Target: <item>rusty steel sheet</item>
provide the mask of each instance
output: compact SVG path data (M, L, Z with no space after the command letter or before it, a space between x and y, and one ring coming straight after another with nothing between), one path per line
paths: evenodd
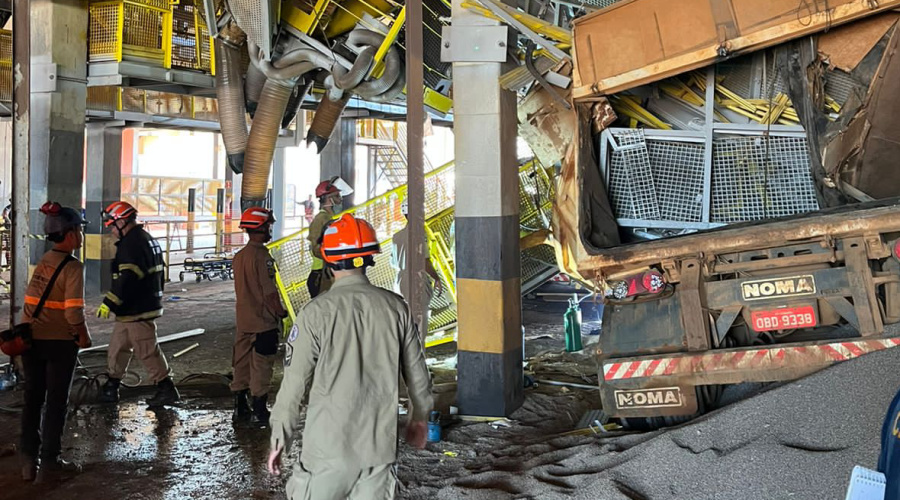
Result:
M599 376L603 380L602 385L629 382L628 387L651 387L663 385L705 385L734 384L746 382L768 382L794 379L807 375L836 363L846 361L869 353L900 346L900 337L889 338L783 344L764 348L752 347L713 350L700 354L676 354L603 360Z
M669 259L682 259L703 254L710 255L779 246L825 237L838 238L878 233L900 232L900 197L859 206L851 206L747 225L734 226L678 237L601 249L588 249L583 246L577 254L577 269L580 274L589 279L599 279L616 273L657 263Z
M822 0L811 1L781 0L683 0L677 3L666 0L623 0L607 8L576 19L573 30L573 55L575 66L572 96L577 100L615 93L699 68L715 62L822 31L900 6L900 1Z

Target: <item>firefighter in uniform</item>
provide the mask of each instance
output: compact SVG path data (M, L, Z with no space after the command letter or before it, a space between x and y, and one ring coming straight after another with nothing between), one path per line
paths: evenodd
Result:
M112 266L113 282L97 313L98 317L108 319L111 312L115 314L116 321L108 350L108 380L102 389L101 402L118 402L120 381L125 375L133 353L141 361L157 388L156 394L145 402L151 407L171 404L179 400L180 396L170 376L169 366L157 342L157 330L155 319L163 314L162 304L164 273L164 262L159 244L136 220L137 210L127 202L117 201L109 205L102 213L105 224L119 240L116 244L116 253Z
M271 450L268 462L269 473L280 475L281 458L289 449L300 420L301 404L306 396L309 400L300 460L287 484L287 495L290 500L393 499L396 481L394 466L397 456L397 433L399 377L403 376L413 405L407 430L407 441L414 446L424 448L426 419L433 406L431 378L426 366L423 344L406 303L400 296L370 284L365 274L366 267L374 265L374 255L380 252L375 230L365 221L346 214L327 227L323 239L323 256L335 274L335 282L330 292L310 301L300 312L288 338L284 363L285 375L272 412Z
M331 270L325 267L321 252L321 245L324 229L332 220L335 214L340 211L343 198L354 191L339 177L334 177L318 184L315 193L319 200L320 210L310 224L307 237L312 258L312 266L307 281L307 286L311 299L329 290L333 281Z
M264 244L271 239L271 229L275 219L271 211L260 207L251 207L243 212L239 227L247 231L250 242L234 256L233 267L236 298L236 328L233 352L233 381L231 385L235 404L233 420L237 425L251 421L255 425L263 426L268 424L269 412L267 408L268 392L279 341L279 325L287 314L280 301L274 279L275 275L274 262ZM248 392L252 399L252 404L248 407Z
M54 244L52 249L44 254L34 271L25 293L22 322L31 323L32 346L23 356L25 379L24 406L22 413L21 451L22 455L22 476L25 481L40 480L46 473L65 470L78 470L77 466L61 459L61 439L65 426L68 398L77 359L78 349L90 347L92 340L85 322L84 303L83 264L71 255L75 249L81 248L84 238L82 227L85 223L80 213L73 209L48 202L40 210L45 214L44 229L48 240ZM35 311L42 301L41 310Z

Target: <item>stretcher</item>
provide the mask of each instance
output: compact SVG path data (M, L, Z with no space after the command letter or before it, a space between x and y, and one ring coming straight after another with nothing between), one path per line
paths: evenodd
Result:
M186 273L194 273L196 282L200 283L204 277L210 282L215 276L223 280L233 279L233 269L232 271L233 258L225 253L206 253L202 259L186 258L183 264L184 270L179 272L179 280L183 283Z

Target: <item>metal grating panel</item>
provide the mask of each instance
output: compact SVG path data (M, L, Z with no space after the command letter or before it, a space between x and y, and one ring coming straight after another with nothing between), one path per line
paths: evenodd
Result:
M246 33L247 37L264 51L268 60L271 56L273 32L269 21L273 18L272 6L270 0L229 0L228 4L231 12L240 28Z
M704 152L704 145L696 143L669 142L659 141L648 141L647 145L656 189L659 199L660 215L662 220L693 222L700 222L702 217Z
M855 81L851 74L836 68L832 71L825 72L825 88L826 94L835 100L839 105L843 106L854 92L858 91L860 96L864 95L866 88Z
M628 193L630 197L633 210L637 218L656 220L660 219L660 211L650 163L650 160L642 128L627 131L616 137L622 154L625 175L629 188Z
M711 217L712 222L731 223L772 218L819 210L816 194L810 171L808 146L805 138L785 137L772 137L768 139L768 154L765 137L726 137L714 140Z
M646 145L649 157L651 175L658 197L659 217L653 220L700 222L702 215L703 177L703 145L695 143L647 140ZM631 196L632 186L625 167L625 156L623 151L614 151L609 160L610 173L608 189L616 216L620 218L636 219L640 218L634 209Z

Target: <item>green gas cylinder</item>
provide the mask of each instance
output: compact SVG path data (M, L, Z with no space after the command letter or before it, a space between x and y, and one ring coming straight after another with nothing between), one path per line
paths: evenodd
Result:
M569 307L564 316L565 341L566 351L569 352L579 351L583 349L581 337L581 329L582 317L577 295L569 300Z

